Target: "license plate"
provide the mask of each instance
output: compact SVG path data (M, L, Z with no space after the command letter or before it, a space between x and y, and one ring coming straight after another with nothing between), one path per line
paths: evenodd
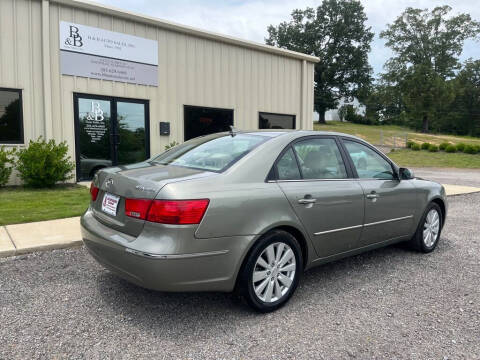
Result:
M105 193L103 198L102 205L102 211L110 215L116 216L117 211L117 207L119 202L120 197L107 193Z

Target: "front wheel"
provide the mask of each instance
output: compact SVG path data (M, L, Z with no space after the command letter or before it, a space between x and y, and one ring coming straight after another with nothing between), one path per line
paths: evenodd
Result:
M430 203L427 207L423 215L416 232L409 244L415 249L421 252L428 253L434 250L438 243L443 223L442 212L439 206L435 203Z
M257 242L254 246L248 257L240 275L239 284L241 294L250 306L256 310L262 312L268 312L276 310L287 302L294 292L298 284L301 275L303 271L303 260L301 250L297 240L290 233L280 230L276 230L266 235Z

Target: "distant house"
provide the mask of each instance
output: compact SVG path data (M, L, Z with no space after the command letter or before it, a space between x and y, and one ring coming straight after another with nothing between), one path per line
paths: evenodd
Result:
M351 102L347 102L342 99L339 104L337 108L335 109L328 110L325 115L325 120L328 121L340 121L339 112L340 107L344 105L348 105L349 104L354 106L359 114L364 115L365 115L366 107L362 104L356 99L355 100ZM314 112L314 122L318 122L319 118L319 114L316 112Z

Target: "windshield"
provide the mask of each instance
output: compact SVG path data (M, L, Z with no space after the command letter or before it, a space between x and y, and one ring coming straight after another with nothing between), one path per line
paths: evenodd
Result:
M165 165L173 165L204 170L210 171L221 172L225 170L256 147L270 138L268 137L259 135L243 134L238 134L234 136L228 135L214 138L208 137L203 137L191 140L181 145L177 146L153 159L153 161Z

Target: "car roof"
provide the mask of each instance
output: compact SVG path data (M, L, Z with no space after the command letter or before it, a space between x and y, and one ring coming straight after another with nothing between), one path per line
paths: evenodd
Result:
M259 135L273 137L288 136L293 139L305 136L316 136L320 135L331 136L338 136L347 137L364 141L364 140L360 138L353 135L348 134L339 132L328 131L306 130L299 130L277 129L266 129L262 130L237 130L236 133L241 134Z

